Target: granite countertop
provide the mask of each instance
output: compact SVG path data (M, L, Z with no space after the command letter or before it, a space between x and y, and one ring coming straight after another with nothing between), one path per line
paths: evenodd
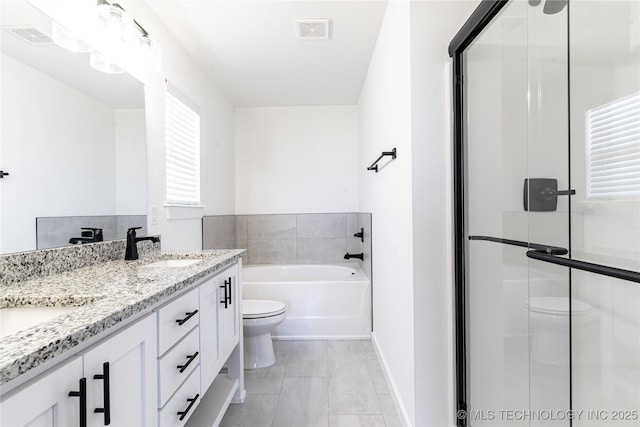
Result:
M174 254L165 253L148 259L133 261L111 261L101 264L41 278L0 286L0 308L17 307L40 307L79 306L77 310L0 339L0 385L4 384L33 368L69 350L86 340L152 306L210 274L236 261L246 251L242 249L233 249ZM183 267L145 267L145 265L164 259L202 259L197 263Z

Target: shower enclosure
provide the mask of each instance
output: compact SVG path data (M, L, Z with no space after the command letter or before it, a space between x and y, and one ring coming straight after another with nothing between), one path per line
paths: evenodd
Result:
M484 0L449 45L454 62L455 209L457 422L459 426L640 426L640 0Z

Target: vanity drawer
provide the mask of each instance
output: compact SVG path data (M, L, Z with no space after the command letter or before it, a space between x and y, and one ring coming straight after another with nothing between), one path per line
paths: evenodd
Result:
M158 314L158 356L161 356L178 341L190 331L199 323L198 298L198 290L194 289L165 306L159 309Z
M162 427L178 427L183 426L194 412L201 399L200 392L200 367L198 366L185 382L167 403L159 412L159 425ZM181 421L179 412L187 412Z
M159 402L159 407L163 407L174 392L180 385L196 368L200 364L199 345L199 328L195 327L189 334L164 355L158 362Z

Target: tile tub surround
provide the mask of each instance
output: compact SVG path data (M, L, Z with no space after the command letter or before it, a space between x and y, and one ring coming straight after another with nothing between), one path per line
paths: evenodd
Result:
M102 216L74 216L52 217L36 217L36 235L37 249L44 249L68 246L70 237L81 237L81 227L85 227L102 228L104 240L107 241L121 239L125 237L128 228L135 227L142 227L137 231L138 235L143 236L147 235L147 219L146 215L106 215Z
M177 254L163 254L142 260L132 261L119 260L17 283L0 285L0 307L35 306L40 304L48 306L87 304L77 310L31 328L0 339L0 386L24 373L88 340L120 322L151 309L159 303L179 291L187 288L206 276L236 261L245 250L215 250ZM178 268L142 268L147 264L158 260L175 258L202 259L198 263Z
M73 245L57 248L0 255L0 286L29 280L65 272L106 262L123 259L126 247L126 239L117 240L81 245ZM149 241L142 241L137 244L140 259L159 255L162 243L153 243Z
M331 264L355 261L344 259L344 253L365 253L365 259L361 266L366 274L371 278L371 213L321 213L315 214L240 215L208 216L203 217L203 249L228 248L242 248L247 249L245 264ZM363 244L360 239L352 236L361 229L365 229L365 240Z

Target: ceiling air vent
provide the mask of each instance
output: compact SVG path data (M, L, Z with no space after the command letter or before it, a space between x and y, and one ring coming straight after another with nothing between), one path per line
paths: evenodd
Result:
M296 30L299 40L330 40L330 19L295 19L296 26Z
M3 26L2 29L10 33L24 41L32 45L48 45L53 44L53 40L47 35L38 29L34 27L26 26Z

